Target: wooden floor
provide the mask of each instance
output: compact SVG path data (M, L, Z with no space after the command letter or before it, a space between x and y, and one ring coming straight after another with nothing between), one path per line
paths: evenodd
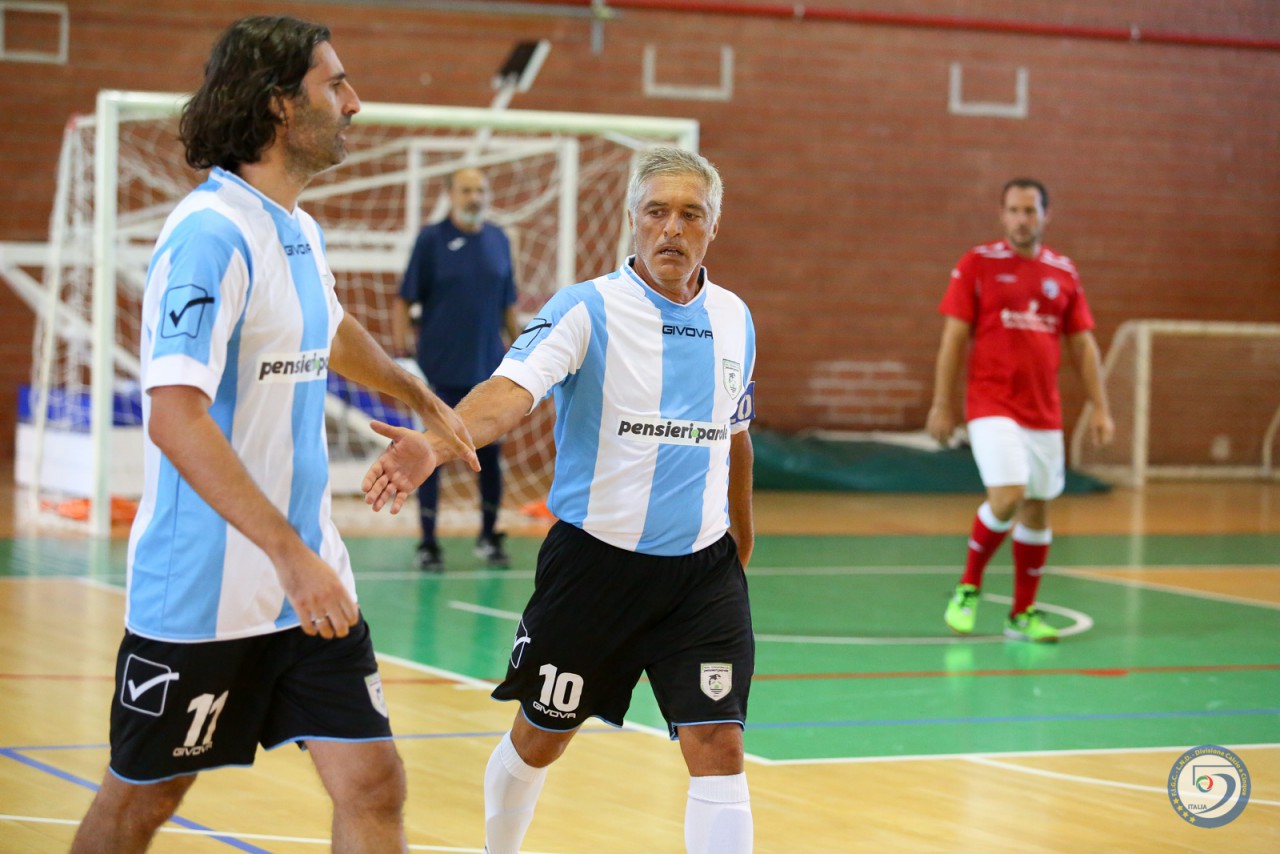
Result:
M1234 823L1219 829L1194 828L1175 816L1165 792L1171 763L1188 744L1148 748L969 754L803 762L752 761L748 768L759 852L967 852L1198 851L1271 852L1280 850L1280 728L1260 744L1234 746L1247 756L1253 784L1250 806ZM124 602L117 586L51 572L0 579L0 812L0 853L65 851L107 762L107 716ZM680 852L686 775L678 750L648 728L619 731L590 726L551 772L525 850L566 854ZM409 772L408 837L414 851L480 852L482 844L482 773L495 739L509 724L512 707L487 700L487 683L405 660L383 657L382 669L387 698ZM237 850L295 852L323 850L328 838L328 803L304 753L288 748L260 755L257 766L205 774L179 810L185 826L171 825L156 841L157 853ZM1280 491L1275 484L1156 484L1143 491L1064 497L1053 505L1053 524L1059 538L1085 534L1226 536L1280 533ZM972 496L847 495L775 493L758 495L757 521L762 536L966 535L978 499ZM1280 554L1259 569L1207 573L1183 566L1099 567L1071 569L1280 608ZM348 506L341 523L347 535L413 535L405 520L373 519ZM0 536L26 538L36 535L25 520L13 532L14 509L0 491Z

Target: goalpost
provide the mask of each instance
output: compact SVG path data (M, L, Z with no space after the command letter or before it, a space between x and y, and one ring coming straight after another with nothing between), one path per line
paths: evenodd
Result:
M1118 328L1104 361L1103 372L1116 425L1116 436L1110 448L1094 448L1086 438L1091 407L1087 403L1072 433L1070 457L1074 467L1113 482L1139 487L1150 479L1275 479L1279 476L1273 462L1280 416L1280 324L1146 319L1125 322Z
M74 118L65 131L49 243L39 250L42 283L20 269L35 262L32 247L0 247L0 273L37 313L31 392L20 408L28 414L19 427L16 481L29 488L33 502L50 494L88 497L92 532L108 531L110 495L136 496L141 490L141 415L138 359L140 306L149 258L164 218L203 177L186 168L175 132L183 94L102 91L94 115ZM463 164L484 168L492 190L490 218L511 237L522 316L531 316L557 289L614 268L631 248L623 201L634 153L653 144L671 144L697 150L698 123L689 119L376 103L365 103L348 133L348 158L313 181L298 202L321 223L341 302L390 350L390 310L414 240L443 190L444 178ZM398 404L330 375L326 411L334 494L357 491L364 468L386 443L367 427L371 418L409 425L413 416ZM543 405L503 442L509 501L532 502L544 497L552 464L551 406ZM474 479L448 466L442 485L442 513L468 505Z

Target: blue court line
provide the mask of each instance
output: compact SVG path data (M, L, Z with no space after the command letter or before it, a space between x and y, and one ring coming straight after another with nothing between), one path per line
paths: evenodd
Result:
M811 728L936 725L1006 723L1116 720L1121 719L1150 719L1229 716L1280 715L1280 708L1263 709L1109 713L975 717L959 718L895 719L858 721L759 723L748 720L747 730Z
M0 748L0 756L6 757L67 782L97 792L99 787L95 783L24 755L11 748ZM208 834L208 838L221 842L239 850L256 854L271 854L270 850L257 847L227 835L218 834L210 828L176 815L169 820L184 828Z
M0 748L0 755L14 760L20 763L53 776L66 782L97 792L99 786L93 782L61 770L55 767L26 756L18 752L19 748Z

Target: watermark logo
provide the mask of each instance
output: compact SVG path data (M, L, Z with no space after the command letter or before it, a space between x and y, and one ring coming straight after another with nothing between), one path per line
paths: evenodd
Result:
M1214 828L1228 824L1239 816L1247 805L1251 788L1249 773L1243 761L1233 752L1217 745L1204 745L1187 750L1173 765L1169 776L1168 793L1173 808L1182 819L1197 827Z

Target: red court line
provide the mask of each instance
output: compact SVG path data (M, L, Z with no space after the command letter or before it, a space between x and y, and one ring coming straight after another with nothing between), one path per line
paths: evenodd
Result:
M1071 668L927 671L796 674L754 674L752 681L832 680L851 679L936 678L941 677L1009 677L1076 675L1103 677L1122 677L1136 674L1155 673L1219 672L1240 671L1280 671L1280 663L1273 664L1201 665L1180 665L1115 668Z

